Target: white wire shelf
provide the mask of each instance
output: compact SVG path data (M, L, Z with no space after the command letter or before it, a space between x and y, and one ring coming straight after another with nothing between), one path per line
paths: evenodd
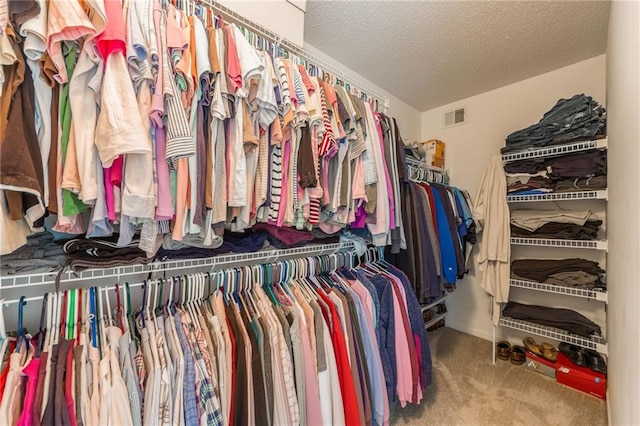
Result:
M206 268L210 271L220 268L242 265L246 262L268 263L291 257L316 256L325 255L354 249L354 244L351 240L337 243L308 245L303 247L284 249L273 249L260 251L252 253L239 253L222 255L208 258L197 259L160 261L144 264L102 269L92 269L80 272L69 271L62 273L60 281L62 283L111 278L120 279L132 275L181 270L195 268ZM53 285L57 275L57 271L47 273L1 276L0 288L5 290L38 285Z
M446 312L445 312L433 318L429 321L425 323L425 330L431 327L437 323L439 321L445 318L447 314Z
M442 303L447 299L448 295L448 293L446 293L441 297L439 298L434 301L427 304L423 306L421 306L421 311L424 312L429 309L437 305Z
M503 162L508 162L520 160L563 155L596 149L607 149L607 138L588 141L584 141L545 147L523 151L509 153L502 155Z
M608 293L605 291L598 291L565 286L542 283L523 280L511 279L510 284L511 287L519 288L563 295L583 298L600 301L608 304Z
M533 246L552 247L572 248L593 249L606 251L608 247L607 241L595 240L578 240L556 239L530 238L518 237L511 237L511 244L514 245Z
M583 191L556 193L550 193L526 195L507 195L507 202L526 202L549 201L560 201L583 200L592 200L596 199L601 200L606 200L608 197L608 190Z
M445 174L447 173L446 169L433 166L427 164L421 161L415 159L411 157L406 157L406 163L409 165L429 170L438 173Z
M566 332L560 329L540 325L526 321L503 317L499 323L502 326L535 335L580 346L586 348L593 349L603 354L608 354L606 340L596 335L591 338L587 338Z

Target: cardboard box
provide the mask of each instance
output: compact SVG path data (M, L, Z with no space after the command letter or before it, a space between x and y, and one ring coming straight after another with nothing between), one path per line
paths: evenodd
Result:
M445 143L439 140L433 139L434 140L429 140L425 143L426 149L426 161L428 165L441 168L445 168Z
M589 394L597 397L601 399L606 399L606 376L600 373L595 372L588 368L575 365L565 356L559 352L556 364L556 378L557 382Z
M527 350L526 357L526 368L532 371L542 374L556 380L556 367L555 363L548 360L541 356L536 355L528 351Z

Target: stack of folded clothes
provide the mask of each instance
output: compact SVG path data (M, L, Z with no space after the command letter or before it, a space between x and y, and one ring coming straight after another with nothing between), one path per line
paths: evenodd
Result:
M536 238L564 239L577 240L593 240L597 239L599 228L603 222L597 218L595 214L590 211L546 210L515 210L511 212L511 235L515 237Z
M340 241L339 236L326 234L319 230L311 232L298 230L294 228L273 226L268 224L259 223L242 233L236 233L223 230L216 230L217 240L211 245L202 245L201 239L184 237L182 241L173 240L170 234L165 235L161 246L156 255L156 260L163 261L173 259L187 259L206 258L228 253L250 253L269 248L274 249L280 249L293 248L315 243L324 244L336 243Z
M511 278L556 285L586 289L605 289L606 285L604 281L604 271L597 262L579 258L571 258L567 259L521 259L513 261L511 265Z
M27 243L18 249L11 253L0 257L1 266L0 270L2 275L30 274L51 272L60 269L65 259L65 255L62 245L55 242L53 236L46 232L31 235L27 239Z
M130 244L120 247L111 237L110 239L74 239L65 243L63 249L67 256L65 263L69 265L73 271L79 271L87 269L102 268L107 268L149 263L145 252L138 247L139 240L133 240Z
M595 150L586 152L543 159L514 161L504 166L507 178L507 188L509 195L524 195L539 194L551 192L565 192L606 189L607 185L607 151Z
M502 148L501 152L506 153L522 151L529 149L580 141L591 140L602 137L606 134L606 109L600 105L592 97L582 94L574 96L570 99L561 99L551 110L547 112L539 122L521 130L511 133L506 139L506 147Z
M558 328L577 335L588 338L594 335L601 336L601 327L597 324L580 314L572 310L560 308L553 308L542 306L522 304L515 302L508 302L503 311L503 316L509 317L514 319L523 320L546 326Z

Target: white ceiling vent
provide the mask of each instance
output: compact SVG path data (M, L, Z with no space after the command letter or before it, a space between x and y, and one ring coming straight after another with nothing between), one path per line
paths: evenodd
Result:
M444 113L444 126L445 128L454 126L466 123L466 112L465 108L460 108L455 110Z

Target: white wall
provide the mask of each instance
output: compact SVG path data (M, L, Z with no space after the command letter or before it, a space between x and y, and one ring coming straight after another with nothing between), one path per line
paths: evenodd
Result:
M640 206L640 66L640 31L640 3L632 2L612 1L610 14L607 53L607 89L609 152L609 202L608 206L609 234L609 263L608 280L611 284L609 288L608 336L609 346L609 390L611 425L640 425L640 280L638 272L638 261L640 257L640 231L637 225Z
M403 139L415 141L421 139L421 115L419 111L363 77L356 72L330 57L305 41L304 49L330 65L344 71L346 80L350 77L357 80L383 95L389 97L390 106L388 111L388 115L393 116L397 120Z
M584 93L592 96L600 103L605 103L605 54L597 57L563 68L422 113L422 140L436 138L446 142L446 168L450 170L452 184L468 190L474 200L480 179L491 156L498 153L505 143L505 137L510 133L536 122L561 98L566 98L578 93ZM447 319L448 326L491 340L492 326L489 317L489 297L480 286L480 278L472 264L471 274L461 281L447 303L450 314ZM467 124L443 129L443 113L458 107L467 107ZM544 301L530 291L526 295L528 300L553 306L553 301ZM562 305L572 308L571 301L561 300ZM603 318L603 308L593 307L602 311L596 313ZM504 334L507 330L499 329Z
M303 46L304 32L304 21L306 5L306 0L220 0L220 4L225 6L244 17L276 33L299 46Z

